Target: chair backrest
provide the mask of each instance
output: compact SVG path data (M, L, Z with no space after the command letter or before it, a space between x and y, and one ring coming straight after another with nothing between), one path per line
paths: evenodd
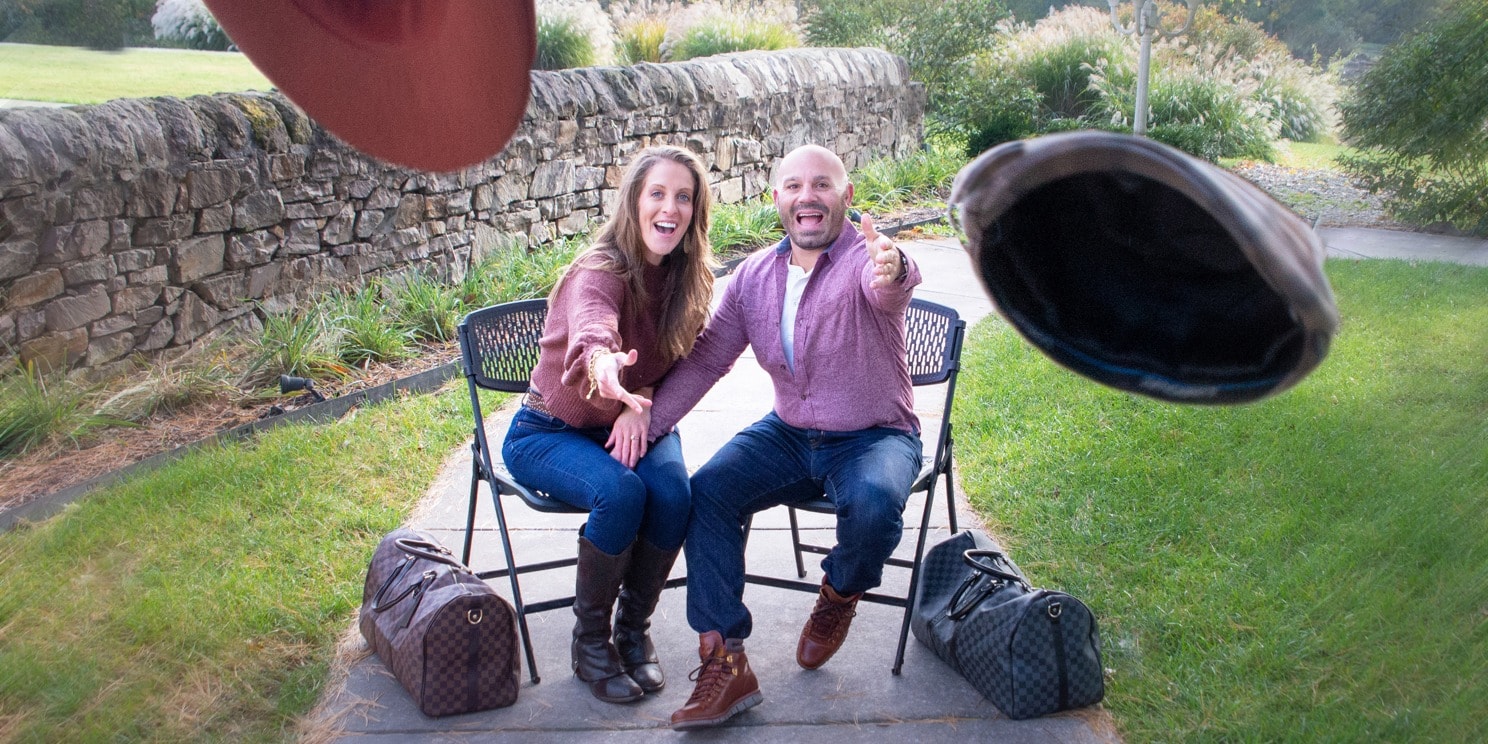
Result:
M458 333L466 375L481 388L510 392L525 392L528 388L532 371L538 362L539 344L547 314L547 299L533 299L503 303L471 312L460 324Z
M965 324L953 308L916 298L912 300L906 314L906 339L908 363L912 384L916 386L942 383L951 377L958 368L961 342Z

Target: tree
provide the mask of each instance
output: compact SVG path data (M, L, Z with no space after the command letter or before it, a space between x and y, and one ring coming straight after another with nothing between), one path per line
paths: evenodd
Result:
M1429 224L1444 221L1471 232L1488 234L1488 97L1482 92L1488 89L1488 0L1453 0L1436 21L1387 49L1340 106L1345 140L1364 152L1345 163L1373 189L1393 192L1391 208L1406 219Z

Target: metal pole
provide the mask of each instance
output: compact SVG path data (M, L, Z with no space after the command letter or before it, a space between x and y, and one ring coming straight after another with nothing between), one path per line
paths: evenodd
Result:
M1152 29L1145 24L1140 36L1138 73L1133 131L1136 136L1145 136L1147 131L1148 101L1150 62Z
M1133 0L1134 12L1131 26L1125 26L1119 21L1118 10L1119 0L1107 0L1110 10L1112 26L1121 34L1139 38L1139 58L1135 108L1133 114L1133 133L1139 136L1145 136L1147 129L1151 47L1153 36L1157 35L1161 38L1174 38L1187 32L1191 25L1198 5L1198 0L1183 0L1189 10L1182 27L1168 32L1159 28L1161 21L1156 5L1156 0Z

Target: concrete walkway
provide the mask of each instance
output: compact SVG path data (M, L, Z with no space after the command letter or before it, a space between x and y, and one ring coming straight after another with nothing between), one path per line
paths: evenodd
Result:
M335 679L311 720L314 739L361 743L465 740L534 742L691 740L810 743L852 741L1119 742L1109 715L1098 707L1030 721L1010 721L911 636L901 677L890 674L901 614L896 608L861 604L852 632L839 654L821 670L805 672L794 663L795 640L815 598L807 594L750 585L745 594L757 624L747 648L766 701L721 728L685 734L669 729L669 716L692 692L686 674L697 665L696 636L685 622L684 590L666 591L658 608L652 633L669 680L668 688L635 704L617 706L596 702L568 670L568 645L574 617L565 609L528 617L542 683L533 686L524 665L519 701L510 708L438 719L423 716L383 665L351 635L345 645L349 666L343 679ZM772 395L768 378L747 354L681 424L688 466L700 466L725 440L769 410ZM1320 231L1331 256L1444 260L1488 266L1488 241L1351 229ZM921 266L926 279L916 296L956 308L971 326L993 310L961 248L953 239L900 242ZM470 470L470 450L464 446L451 456L411 523L434 532L449 547L461 544ZM516 504L507 508L519 561L572 556L580 517L543 515ZM751 572L783 576L794 574L784 509L761 513L747 553ZM473 562L480 571L500 565L500 549L489 501L482 500ZM569 570L531 574L523 583L525 597L532 602L572 592L573 572ZM943 389L917 389L916 409L927 432L938 428ZM516 401L489 416L488 434L501 440ZM831 518L803 514L803 526L830 543ZM908 572L888 568L884 590L903 592ZM947 535L944 507L940 507L930 545ZM964 526L977 525L961 496L958 521ZM905 522L914 524L924 502L910 501ZM915 530L908 529L898 554L912 553ZM820 568L810 559L808 581L820 580ZM672 575L686 574L683 560ZM493 583L505 595L505 580Z

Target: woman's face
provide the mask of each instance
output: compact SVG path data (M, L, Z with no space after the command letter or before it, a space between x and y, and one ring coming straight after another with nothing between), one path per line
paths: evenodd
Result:
M686 167L671 160L661 160L651 167L644 180L637 204L637 217L646 249L645 258L653 266L657 265L680 244L690 225L693 213L694 189L693 173Z

